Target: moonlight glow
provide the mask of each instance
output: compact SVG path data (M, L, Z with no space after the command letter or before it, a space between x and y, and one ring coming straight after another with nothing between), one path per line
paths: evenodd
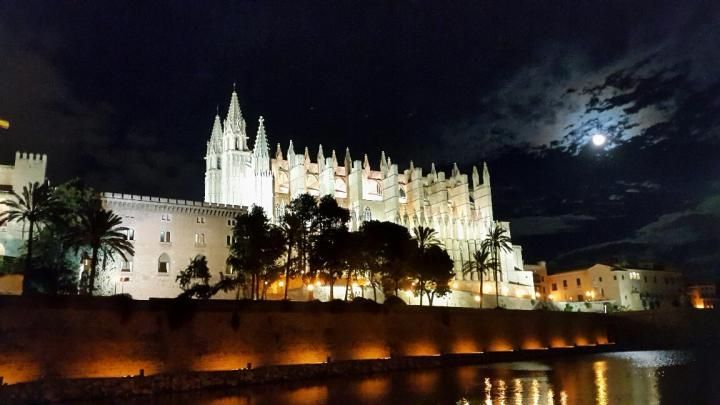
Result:
M593 135L591 140L594 145L599 147L605 144L607 140L606 136L598 133L598 134Z

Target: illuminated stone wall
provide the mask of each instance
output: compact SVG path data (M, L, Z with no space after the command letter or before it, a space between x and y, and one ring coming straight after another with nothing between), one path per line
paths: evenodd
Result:
M545 348L608 343L606 319L596 314L561 313L530 311L482 311L458 308L431 308L403 307L395 309L376 306L270 302L240 305L231 301L193 302L186 308L170 301L126 301L110 298L67 297L50 300L34 297L1 297L0 302L0 374L7 383L34 380L44 375L68 377L136 375L141 368L148 374L182 370L229 370L243 368L249 363L255 365L319 363L327 360L374 359L395 356L423 356L456 353L496 352L514 350L541 350Z

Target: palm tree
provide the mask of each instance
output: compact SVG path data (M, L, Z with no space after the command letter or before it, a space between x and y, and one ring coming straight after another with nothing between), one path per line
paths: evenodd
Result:
M115 214L110 210L106 210L97 203L89 203L79 214L79 220L78 229L74 237L76 246L88 246L92 249L91 268L87 294L92 295L94 290L94 286L97 270L98 255L101 250L111 254L117 253L126 261L128 256L134 255L134 248L132 244L120 230L120 226L122 222L121 217Z
M464 263L462 270L463 275L468 275L477 274L480 282L479 296L480 298L480 308L482 308L483 296L484 276L489 273L490 270L494 268L494 264L492 260L491 253L486 245L482 244L480 250L474 252L470 261Z
M23 187L22 194L19 195L13 191L12 194L14 199L3 200L0 204L7 206L6 210L0 213L0 225L13 221L22 222L27 222L29 226L25 267L25 275L23 279L23 294L29 292L31 267L33 242L33 236L34 232L41 224L49 222L55 215L57 210L58 204L47 183L42 184L35 182Z
M416 241L421 252L425 250L428 246L438 246L442 244L438 238L438 233L433 228L422 226L417 226L412 228L412 232Z
M496 304L496 308L499 306L498 273L502 273L501 264L499 257L501 251L509 252L512 250L511 241L507 234L507 231L496 222L489 230L486 239L482 242L481 246L489 251L492 256L491 264L493 268L495 283Z

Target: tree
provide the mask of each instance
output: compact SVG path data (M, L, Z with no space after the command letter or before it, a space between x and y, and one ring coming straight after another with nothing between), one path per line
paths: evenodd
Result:
M334 299L334 285L337 279L342 277L344 273L348 271L350 240L347 224L350 218L349 210L339 206L334 197L327 195L321 198L318 205L315 221L317 225L316 232L311 239L310 266L311 274L320 276L330 287L330 300Z
M124 261L129 256L134 255L134 247L121 230L122 218L115 214L110 210L105 210L96 199L87 203L85 207L80 211L77 232L71 236L71 242L78 249L83 246L89 247L92 251L90 272L87 290L87 295L93 295L95 286L99 253L104 252L106 257L118 254Z
M13 199L3 200L0 204L6 207L4 211L0 213L0 225L13 221L27 223L28 225L28 232L27 247L25 265L25 272L23 280L23 295L30 292L31 281L33 278L32 267L34 232L41 225L50 221L56 213L57 207L56 200L52 193L48 184L35 182L23 187L21 195L12 192Z
M293 251L294 247L298 246L301 234L304 226L299 215L292 212L287 212L282 219L281 229L285 244L286 258L284 269L285 282L284 289L284 299L288 300L288 293L290 278L296 276L301 273L303 269L299 265L300 262L297 257L292 256L297 253Z
M377 301L376 285L380 276L392 281L396 296L400 281L405 277L406 273L408 255L414 244L406 227L391 222L367 221L361 225L359 232L363 235L360 239L358 249L362 252L369 281L373 289L374 300Z
M491 253L492 257L491 265L492 265L495 282L496 304L496 308L499 307L499 289L498 274L502 272L501 263L499 256L501 251L508 252L512 251L511 241L507 234L507 231L496 222L489 230L486 239L481 243L481 247L485 248Z
M481 244L481 250L473 252L472 259L464 264L462 269L463 275L469 275L476 274L480 282L479 295L482 309L483 298L484 276L490 272L494 267L492 256L488 246L484 244Z
M179 296L188 297L195 297L207 299L214 295L218 290L210 286L209 281L211 277L206 256L198 255L190 261L189 265L177 275L176 280L183 291Z
M287 207L287 212L295 216L301 225L298 232L296 241L297 259L297 265L300 272L306 272L308 265L308 259L313 237L317 231L318 223L317 219L318 215L318 206L316 198L308 193L305 193L298 196L291 201Z
M431 246L442 245L438 238L438 234L433 228L422 226L417 226L411 229L415 239L421 251L424 251L427 247Z
M420 295L420 305L422 305L422 300L423 294L427 295L429 305L432 306L434 298L443 296L451 292L449 284L455 275L453 271L453 261L445 250L436 245L431 245L422 250L418 247L417 253L415 257L415 274L416 280L415 289L415 293Z
M235 287L239 288L250 280L250 296L254 299L261 299L262 295L260 289L264 282L270 280L277 272L276 262L284 252L284 246L285 242L281 230L270 223L262 207L253 206L249 213L244 213L238 216L233 231L233 238L227 263L232 266L235 272Z

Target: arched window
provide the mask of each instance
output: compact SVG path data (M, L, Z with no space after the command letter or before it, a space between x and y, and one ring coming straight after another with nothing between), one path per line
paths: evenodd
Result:
M383 194L383 185L381 181L377 181L376 184L376 194L382 196Z
M288 193L289 191L289 178L287 172L283 171L280 171L278 175L277 181L278 183L278 191L282 193Z
M399 197L402 198L406 198L406 193L403 187L400 187L399 190Z
M364 221L371 221L372 219L372 213L370 207L365 207L364 212Z
M170 258L166 253L162 253L164 254L161 254L158 260L158 273L166 274L169 273L170 267Z
M216 160L216 167L217 169L221 169L221 160L219 156Z

